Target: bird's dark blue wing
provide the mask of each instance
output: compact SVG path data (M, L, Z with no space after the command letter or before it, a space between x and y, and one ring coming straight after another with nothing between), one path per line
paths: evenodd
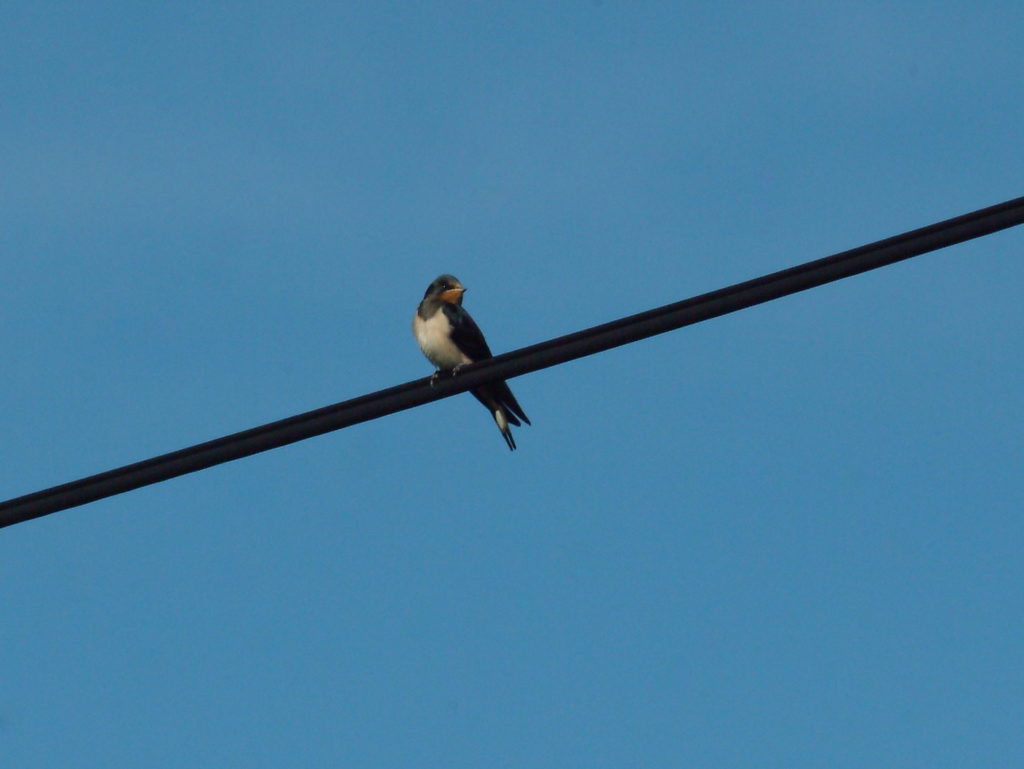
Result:
M467 311L460 306L446 302L442 304L442 309L451 324L451 338L453 342L471 361L476 362L492 357L492 354L482 333L477 325Z
M481 331L467 311L460 306L445 302L442 307L451 325L451 339L462 352L475 363L493 357L488 345ZM530 425L530 422L505 381L498 380L470 391L488 410L501 409L509 423L519 426L521 419ZM510 449L514 450L516 445L507 426L502 432Z

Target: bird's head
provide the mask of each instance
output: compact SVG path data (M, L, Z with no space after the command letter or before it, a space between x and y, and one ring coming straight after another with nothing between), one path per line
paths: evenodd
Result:
M462 301L463 295L466 290L457 278L449 274L444 274L435 279L428 287L423 298L433 297L452 304L461 305Z

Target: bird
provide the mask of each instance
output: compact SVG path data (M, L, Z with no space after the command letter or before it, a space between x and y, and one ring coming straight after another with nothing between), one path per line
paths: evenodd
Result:
M413 318L413 333L423 353L437 369L432 378L432 383L442 371L448 371L455 375L461 366L493 357L483 334L468 312L462 306L463 296L466 290L458 279L449 274L442 274L428 286ZM505 381L498 380L486 383L470 391L491 413L509 449L517 449L510 425L521 426L520 419L529 426L530 422Z

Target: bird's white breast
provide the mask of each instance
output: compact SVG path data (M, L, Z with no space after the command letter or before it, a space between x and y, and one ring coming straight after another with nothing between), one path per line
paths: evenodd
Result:
M421 349L428 359L439 369L446 370L471 362L469 358L453 343L450 337L451 325L445 313L439 310L430 318L425 320L417 313L413 320L413 328L414 334Z

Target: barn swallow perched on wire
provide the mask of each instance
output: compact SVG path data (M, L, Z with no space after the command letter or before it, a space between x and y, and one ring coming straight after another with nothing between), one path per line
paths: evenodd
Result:
M428 287L413 319L413 332L423 353L437 368L432 381L443 371L451 371L454 375L461 366L491 358L492 354L480 329L462 305L463 295L466 290L454 275L444 274L435 279ZM529 425L529 421L505 381L491 381L470 391L491 413L510 450L517 448L509 425L521 426L520 419Z

